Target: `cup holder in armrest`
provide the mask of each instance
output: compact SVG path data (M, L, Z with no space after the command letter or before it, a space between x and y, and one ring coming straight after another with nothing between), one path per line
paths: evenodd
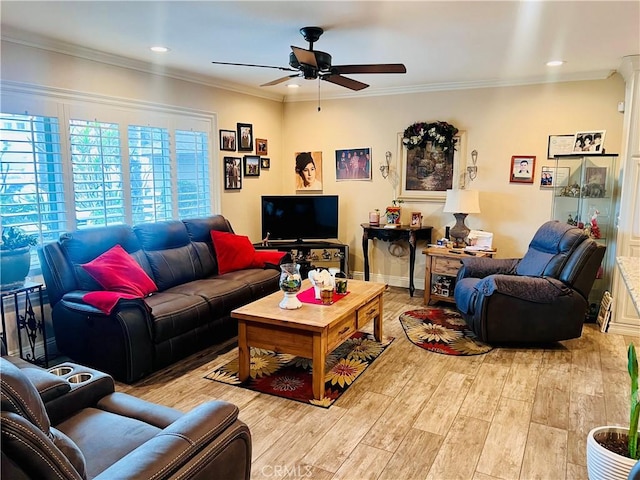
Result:
M55 367L48 370L51 374L58 376L62 376L67 375L73 371L73 368L68 366L63 366L59 367Z
M73 375L68 378L67 379L68 382L73 384L77 384L86 382L92 379L93 375L89 373L79 373L74 375Z

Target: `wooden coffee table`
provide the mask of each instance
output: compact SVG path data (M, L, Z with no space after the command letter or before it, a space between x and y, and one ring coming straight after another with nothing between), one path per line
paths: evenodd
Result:
M315 399L320 399L324 396L325 375L324 368L326 355L371 321L374 321L374 335L377 341L382 341L383 294L386 288L386 284L353 280L349 279L348 284L348 295L331 305L319 305L303 303L302 308L295 310L285 310L278 307L284 293L279 291L232 311L231 316L238 320L239 374L240 381L246 380L250 373L250 346L257 347L281 353L286 353L312 359L313 366L312 375L313 394ZM304 280L301 291L311 287L309 280Z

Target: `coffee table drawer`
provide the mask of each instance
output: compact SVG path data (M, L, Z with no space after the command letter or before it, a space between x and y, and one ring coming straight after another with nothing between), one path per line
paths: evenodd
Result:
M357 328L361 328L380 315L380 303L378 298L376 298L369 302L362 307L357 310Z
M334 348L342 343L354 333L356 332L356 315L354 313L329 328L327 340L329 351L333 350Z

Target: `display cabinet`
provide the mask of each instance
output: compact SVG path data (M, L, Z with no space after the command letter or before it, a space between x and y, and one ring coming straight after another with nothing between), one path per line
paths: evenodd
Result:
M566 222L582 228L594 239L606 246L607 250L589 298L590 308L589 317L594 320L604 291L611 289L614 247L613 243L615 235L614 225L617 205L617 154L584 154L555 156L555 169L549 172L553 177L549 183L553 191L552 219Z

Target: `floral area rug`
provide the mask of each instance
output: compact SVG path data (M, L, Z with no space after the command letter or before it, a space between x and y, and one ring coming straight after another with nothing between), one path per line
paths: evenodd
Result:
M240 382L238 375L238 362L237 358L205 375L205 378L285 398L328 408L343 394L368 367L393 341L394 337L386 337L382 343L376 341L372 334L357 332L326 357L325 368L325 391L323 400L313 400L312 383L312 363L311 359L251 347L250 378L244 382Z
M407 311L400 315L399 319L409 340L416 345L432 352L450 355L474 355L483 354L493 349L490 345L481 342L469 328L464 320L457 311L445 308L426 308L417 310Z

